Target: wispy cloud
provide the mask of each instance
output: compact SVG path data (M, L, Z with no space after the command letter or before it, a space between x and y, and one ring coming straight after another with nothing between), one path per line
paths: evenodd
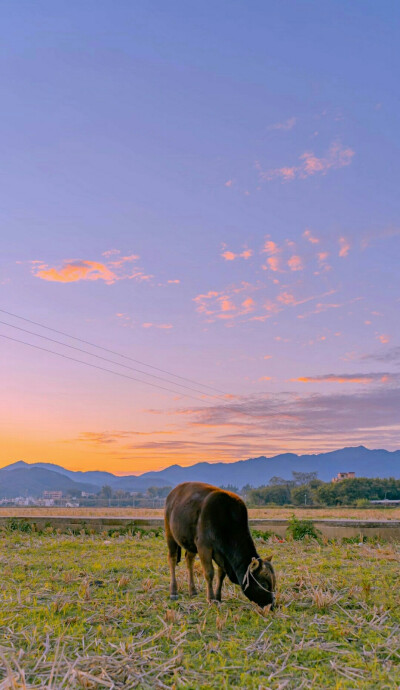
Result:
M380 383L376 386L361 386L357 388L329 394L309 393L305 394L289 393L255 395L238 397L230 402L178 411L186 421L185 434L197 429L200 433L206 427L210 436L213 430L217 438L237 442L237 456L248 457L250 447L253 453L265 454L269 451L281 452L292 449L298 452L319 452L324 449L329 450L345 445L356 445L365 444L398 448L400 396L400 387Z
M253 250L246 248L241 252L239 253L235 253L226 249L226 245L222 245L224 250L221 254L222 258L223 258L227 261L233 261L239 258L242 258L246 260L250 258L253 254Z
M310 229L306 229L303 234L303 237L308 240L311 244L317 244L321 241L318 238L313 235Z
M173 325L168 323L167 324L163 323L159 324L151 322L144 322L143 324L142 322L142 327L147 329L150 328L155 328L163 330L169 330L173 328Z
M386 372L373 372L375 373L335 374L330 374L314 376L306 376L289 379L293 382L310 383L335 383L344 384L352 383L361 384L384 383L392 382L397 376Z
M243 282L238 286L232 285L221 291L211 290L206 293L197 295L193 300L196 304L196 310L202 315L206 317L208 321L212 322L218 319L225 320L237 319L254 311L256 304L253 298L248 294L259 289L259 287Z
M363 355L360 359L388 362L396 362L394 363L400 362L400 346L398 346L385 350L387 351Z
M317 174L325 175L330 170L345 167L351 164L355 152L349 148L345 148L338 142L333 142L330 147L326 156L319 158L313 152L307 151L302 154L299 158L300 162L298 165L287 166L263 171L259 163L255 163L259 171L259 175L261 180L270 181L279 178L286 182L292 181L295 179L304 179Z
M350 245L349 241L345 238L340 236L339 241L339 257L343 257L341 258L347 257L348 254L351 246Z
M269 126L268 129L273 130L290 130L294 127L296 123L296 119L295 117L291 117L286 120L285 121L276 123Z

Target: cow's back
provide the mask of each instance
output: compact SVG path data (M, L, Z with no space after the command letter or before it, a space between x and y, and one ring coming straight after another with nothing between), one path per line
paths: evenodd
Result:
M247 509L242 500L235 494L222 490L217 487L199 482L186 482L175 487L167 497L165 514L166 530L171 533L176 542L181 546L191 552L196 553L198 540L201 539L209 545L215 553L227 550L231 551L238 539L247 541L248 529Z
M215 487L201 482L185 482L174 488L169 494L166 501L165 516L166 531L170 533L178 544L189 551L196 553L197 549L196 543L199 518L205 501L210 494L219 490Z

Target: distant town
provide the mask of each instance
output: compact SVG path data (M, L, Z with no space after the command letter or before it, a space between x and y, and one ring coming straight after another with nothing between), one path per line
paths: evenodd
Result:
M85 507L119 507L158 508L164 506L165 499L171 488L172 487L149 487L145 492L133 491L114 490L108 486L103 486L99 492L95 493L73 490L65 493L61 490L47 490L43 491L41 496L33 496L29 495L23 496L0 498L0 506L43 507L64 507L68 508Z

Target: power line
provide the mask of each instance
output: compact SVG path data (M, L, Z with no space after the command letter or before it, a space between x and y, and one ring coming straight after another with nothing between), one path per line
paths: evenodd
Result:
M0 324L2 324L25 333L38 337L59 345L88 355L112 364L149 376L173 385L176 385L181 387L198 393L210 397L222 399L222 397L210 394L187 385L169 380L154 374L148 373L130 366L115 361L90 352L81 348L71 345L62 342L17 326L0 320Z
M0 337L5 338L11 341L20 343L33 348L76 362L100 370L128 379L150 386L167 391L176 395L180 395L183 397L187 397L201 402L205 402L202 399L182 392L174 390L134 377L112 370L74 358L64 354L56 352L47 348L45 348L0 333Z
M226 392L212 386L204 384L192 379L175 374L174 373L146 363L131 357L96 344L69 334L65 332L55 329L40 323L0 308L0 312L40 327L53 332L67 337L90 346L97 348L109 353L123 358L158 371L160 372L200 386L204 388L207 388L223 395L229 395Z

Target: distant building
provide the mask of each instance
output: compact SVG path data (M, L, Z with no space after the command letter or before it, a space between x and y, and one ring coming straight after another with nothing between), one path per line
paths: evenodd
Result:
M355 478L355 472L339 472L336 477L332 478L332 483L336 483L345 479L348 479Z
M60 500L62 499L62 495L63 495L62 491L54 490L52 491L43 491L43 498L45 499Z

